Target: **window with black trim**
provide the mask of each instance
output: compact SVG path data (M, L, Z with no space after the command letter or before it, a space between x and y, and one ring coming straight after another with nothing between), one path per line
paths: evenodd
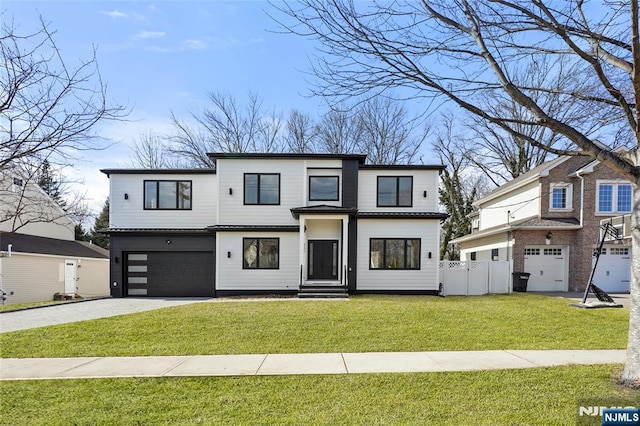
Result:
M244 205L280 205L280 174L274 173L244 173Z
M377 176L377 207L412 207L412 198L413 176Z
M499 259L499 249L496 248L491 250L491 257L492 261L498 261Z
M192 207L192 181L163 180L144 180L144 210L152 209L157 210L190 210Z
M420 253L421 239L384 239L370 238L370 269L414 270L420 270Z
M309 201L339 201L339 176L309 176Z
M279 238L243 238L243 269L279 269Z

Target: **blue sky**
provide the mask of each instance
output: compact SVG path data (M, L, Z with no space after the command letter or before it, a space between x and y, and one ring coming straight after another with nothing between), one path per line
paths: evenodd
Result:
M189 111L197 111L207 106L207 94L211 92L231 93L240 101L246 100L249 90L257 93L267 107L273 107L286 113L295 108L317 117L324 109L318 100L304 97L307 87L309 55L313 54L313 42L296 36L276 33L277 25L264 12L272 7L265 1L34 1L2 0L0 4L4 20L13 17L20 29L27 31L37 27L39 14L56 32L55 39L66 62L72 65L82 58L89 58L95 45L98 50L98 61L102 77L108 86L108 95L114 101L132 108L127 122L105 124L100 129L101 134L117 142L106 150L85 157L73 170L65 170L66 175L83 178L93 208L99 209L108 193L108 178L97 170L101 168L126 167L130 165L128 145L144 131L166 132L170 130L169 117L171 109L179 116L187 116Z

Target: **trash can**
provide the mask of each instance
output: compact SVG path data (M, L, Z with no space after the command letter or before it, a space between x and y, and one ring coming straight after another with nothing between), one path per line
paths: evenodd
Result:
M527 290L528 280L530 276L530 273L522 272L512 272L513 284L513 291L520 292L526 292Z

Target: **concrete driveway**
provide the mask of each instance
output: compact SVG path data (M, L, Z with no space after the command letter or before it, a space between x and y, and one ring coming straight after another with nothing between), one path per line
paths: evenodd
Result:
M211 300L210 298L110 298L55 305L12 312L0 312L0 333L74 322L134 313L169 307L204 302Z

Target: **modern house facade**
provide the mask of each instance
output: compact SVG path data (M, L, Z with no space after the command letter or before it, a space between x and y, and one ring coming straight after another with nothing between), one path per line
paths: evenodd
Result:
M74 240L74 223L60 207L35 183L9 167L0 172L0 294L3 294L5 304L15 304L53 300L55 293L67 298L109 296L109 256L97 247Z
M513 260L513 271L530 273L528 287L529 291L583 291L588 283L600 234L599 229L601 222L632 211L632 184L599 162L585 156L561 156L545 163L498 188L475 203L477 210L472 216L472 233L451 241L460 246L461 260ZM609 292L629 292L631 266L631 247L629 238L606 242L593 281L596 285Z
M351 293L366 292L430 294L438 291L438 253L440 220L446 216L438 211L438 183L442 165L400 166L366 165L364 155L302 154L246 154L208 154L215 162L215 169L182 169L164 170L108 169L102 171L110 177L110 228L104 231L110 235L111 263L111 294L115 297L138 296L160 297L241 295L246 294L296 294L306 288L331 287Z

